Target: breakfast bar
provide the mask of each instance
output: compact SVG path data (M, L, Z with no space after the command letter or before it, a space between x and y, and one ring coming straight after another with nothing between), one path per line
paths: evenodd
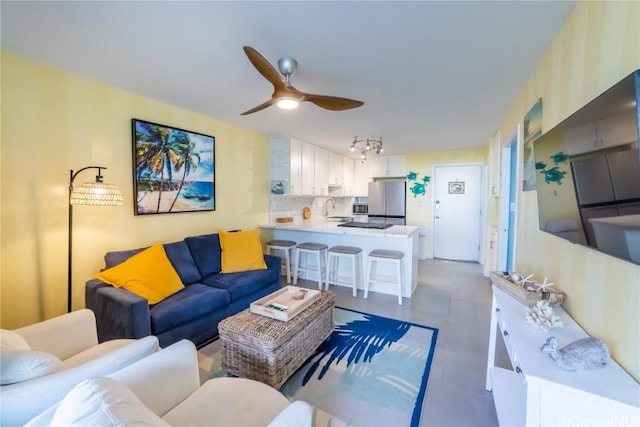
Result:
M403 297L410 298L417 285L418 253L418 226L394 225L385 229L347 227L337 222L318 220L304 220L296 222L259 225L262 231L262 237L264 241L272 239L292 240L298 243L307 242L326 244L330 247L338 245L353 246L361 248L363 252L363 262L366 276L366 262L367 256L373 249L382 249L403 251L405 259L405 281L402 293ZM392 285L382 284L373 284L368 291L397 295L397 291ZM304 277L310 280L318 280L313 277ZM384 274L383 265L379 271Z

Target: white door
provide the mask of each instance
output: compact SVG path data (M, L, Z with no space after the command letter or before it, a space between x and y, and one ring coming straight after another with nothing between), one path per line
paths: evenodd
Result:
M433 237L434 257L453 260L474 261L479 261L480 253L481 218L481 204L483 183L482 164L471 164L467 165L443 166L434 166L434 228Z

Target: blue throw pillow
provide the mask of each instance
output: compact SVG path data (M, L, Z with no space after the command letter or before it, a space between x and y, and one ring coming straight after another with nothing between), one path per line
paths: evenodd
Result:
M191 284L199 282L202 278L189 249L185 241L179 241L163 245L167 256L182 281L185 285Z
M218 234L209 234L199 236L187 237L185 241L188 247L200 273L203 278L220 273L221 269L221 248Z

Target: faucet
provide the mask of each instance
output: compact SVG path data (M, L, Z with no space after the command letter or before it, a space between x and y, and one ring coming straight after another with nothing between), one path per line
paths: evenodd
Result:
M335 209L335 204L334 200L330 197L326 200L324 208L324 212L323 214L325 217L328 216L328 205L330 201L333 209Z

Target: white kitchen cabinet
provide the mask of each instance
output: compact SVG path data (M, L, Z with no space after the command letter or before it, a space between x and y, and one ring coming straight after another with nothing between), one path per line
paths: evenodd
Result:
M339 154L332 152L328 152L328 187L339 187L343 186L344 179L343 156Z
M302 190L300 194L305 195L313 195L314 193L315 171L314 173L315 165L315 147L311 144L302 141L301 148L301 186Z
M636 126L636 120L634 116L636 109L628 109L622 113L596 121L596 126L598 134L601 141L602 147L610 147L632 143L638 141L638 136Z
M579 125L567 127L563 129L568 154L573 155L581 154L597 150L632 143L638 141L638 135L635 127L634 110L630 109L622 113L599 120L585 123Z
M548 355L541 352L540 348L548 337L555 336L559 341L559 348L588 336L560 306L553 308L564 324L564 328L555 328L545 332L524 320L527 307L493 284L493 294L486 380L486 390L492 391L499 425L506 426L613 425L630 425L637 422L640 411L640 385L612 359L606 367L577 372L562 370ZM498 331L504 342L514 371L508 370L494 366L495 347Z
M271 194L302 194L301 179L301 141L287 136L274 136L270 138L270 187Z
M359 197L368 197L368 184L371 180L370 169L368 163L363 163L359 160L354 160L354 191L353 195Z
M342 159L343 172L342 193L343 196L354 196L354 178L355 180L354 171L354 160L350 158L344 157Z
M328 150L316 146L314 149L314 188L312 194L318 196L324 196L328 195L328 174L329 176L328 167Z
M406 155L379 156L375 155L371 155L367 157L367 162L369 165L370 178L387 177L404 177L406 174Z

